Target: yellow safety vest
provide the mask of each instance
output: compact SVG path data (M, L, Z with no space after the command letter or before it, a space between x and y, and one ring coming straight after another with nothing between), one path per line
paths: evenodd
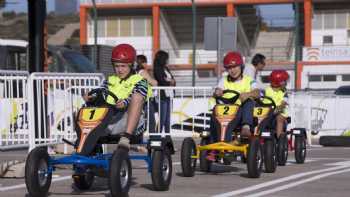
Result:
M276 106L280 106L281 105L283 100L284 100L285 94L285 92L281 90L277 90L277 91L273 89L271 88L273 87L267 87L265 90L265 96L269 97L275 102ZM266 103L270 103L270 101L266 99L264 99L263 102Z
M275 102L276 106L280 106L284 100L284 99L286 92L282 90L275 90L271 88L273 87L267 87L265 90L265 96L269 97ZM289 113L287 108L286 108L282 111L281 115L285 117L286 117L290 116L288 115ZM265 99L264 98L263 103L272 103L269 100Z
M108 90L115 94L118 98L119 99L127 99L131 94L136 84L144 78L142 76L138 74L133 74L135 75L132 75L125 80L123 80L117 76L114 75L109 77L108 80ZM108 96L107 99L107 103L114 105L115 104L115 100L110 96ZM152 92L148 84L147 95L147 97L150 97L152 94Z
M243 75L243 78L240 80L236 82L230 81L228 80L228 76L225 76L224 81L224 90L232 90L236 91L240 93L246 93L251 91L251 85L253 81L254 80L250 77L246 75ZM230 94L228 93L223 96L225 98L232 98L233 94ZM236 104L240 105L241 103L240 99L239 101L238 99L235 104Z

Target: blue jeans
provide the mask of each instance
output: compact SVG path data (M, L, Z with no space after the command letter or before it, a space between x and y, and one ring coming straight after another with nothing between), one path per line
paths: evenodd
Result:
M254 131L253 126L253 111L255 103L255 102L249 99L243 103L239 109L234 119L230 121L226 129L225 137L225 141L229 142L230 141L232 140L232 132L239 126L245 125L246 124L250 126L251 132L253 132ZM219 133L220 135L220 126L218 121L217 121L212 115L210 124L211 138L212 142L216 142L219 140L218 135Z
M159 132L162 132L164 126L165 133L170 133L170 112L171 114L170 107L170 98L168 97L165 98L160 100L160 115L159 113L160 119L160 128Z
M146 114L147 118L146 124L148 129L148 132L151 133L155 133L155 129L156 125L155 120L155 104L156 106L154 99L151 98L146 104L145 102L145 110L144 110ZM149 111L148 109L149 107Z

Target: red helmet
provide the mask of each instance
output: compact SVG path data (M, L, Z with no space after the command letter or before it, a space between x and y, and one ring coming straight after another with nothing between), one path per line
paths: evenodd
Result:
M112 53L111 61L114 62L128 63L132 63L135 61L136 57L136 50L131 45L127 44L119 44L113 48Z
M269 79L270 79L270 83L272 87L279 87L283 85L281 83L288 80L289 78L289 74L284 70L275 70L271 72Z
M224 67L235 66L243 66L243 59L240 53L239 52L235 52L231 51L229 52L225 55L223 62L224 66Z

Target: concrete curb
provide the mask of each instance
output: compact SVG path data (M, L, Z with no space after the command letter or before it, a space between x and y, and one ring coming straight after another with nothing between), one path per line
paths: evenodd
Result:
M23 160L14 160L10 161L7 161L0 164L0 178L24 178L25 166L25 161Z

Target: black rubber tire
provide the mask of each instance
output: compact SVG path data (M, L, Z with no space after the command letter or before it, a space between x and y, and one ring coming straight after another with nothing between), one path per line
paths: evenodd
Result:
M305 136L301 135L303 136L296 136L295 139L294 144L295 142L294 148L295 146L295 155L296 163L301 164L305 162L306 154L306 141Z
M86 190L90 189L93 184L94 180L94 176L95 177L93 172L89 170L87 170L84 174L74 175L73 178L73 182L76 188L78 188L80 190Z
M193 177L195 174L196 163L197 159L192 159L191 157L192 155L196 155L196 145L194 141L191 137L186 137L188 138L185 138L182 144L181 151L181 165L184 178L185 177Z
M274 140L275 139L265 139L264 146L263 144L264 158L264 162L265 172L268 173L274 173L276 170L277 165L276 156L276 144Z
M39 172L39 168L43 167L42 170L48 170L49 164L48 165L49 157L49 156L47 152L47 147L35 147L29 154L26 160L25 167L25 183L30 196L35 197L43 197L48 195L48 193L51 183L52 177L52 173L47 173L46 178L42 177L46 175L43 175L40 176ZM41 185L39 178L43 179Z
M277 162L279 166L285 166L287 162L288 156L288 140L287 135L283 134L282 134L279 139L277 145Z
M253 140L252 138L249 144L247 157L247 161L248 177L253 178L259 178L261 174L263 163L263 155L261 145L259 139L255 138Z
M112 197L127 197L129 192L132 175L132 172L130 159L127 150L123 148L118 148L118 149L114 151L110 164L109 175L109 187L111 194ZM126 181L123 183L121 179L121 175L125 176L126 177L127 175ZM126 167L123 171L122 167Z
M206 159L208 152L207 150L202 150L204 151L200 151L200 156L199 154L200 160L200 171L205 172L210 172L212 163L213 162ZM202 146L210 144L210 140L206 138L202 138L200 144Z
M152 182L155 190L158 191L167 191L171 182L172 178L172 159L169 150L165 150L163 151L159 150L155 150L152 154L152 174L151 172Z
M321 136L319 140L319 144L325 146L337 146L346 147L350 147L350 136Z

